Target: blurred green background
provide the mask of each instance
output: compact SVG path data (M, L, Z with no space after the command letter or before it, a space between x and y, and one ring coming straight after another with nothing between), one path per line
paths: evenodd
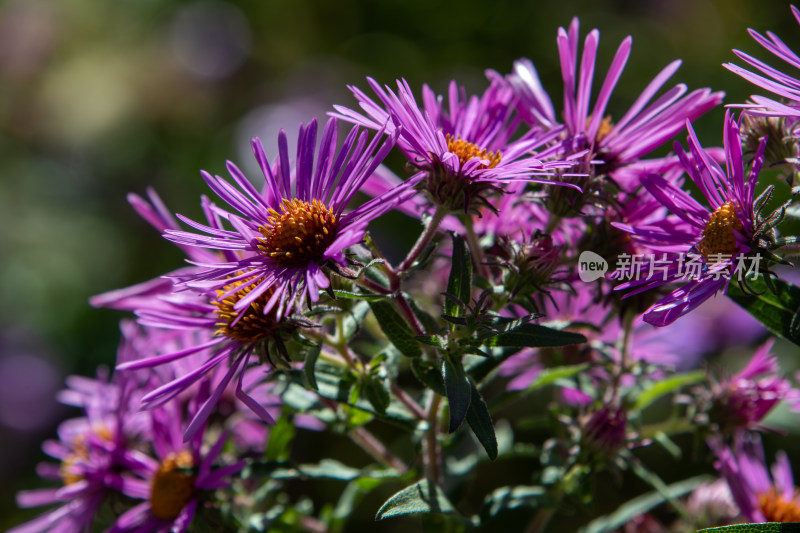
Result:
M272 151L279 127L293 133L301 121L323 116L333 103L354 104L345 84L365 85L365 75L387 83L402 75L415 87L426 81L441 92L452 77L478 92L484 88L483 69L508 73L515 58L531 57L559 109L561 84L555 40L557 28L579 15L583 34L595 26L601 30L598 73L604 72L621 39L632 33L634 50L611 103L610 114L619 116L659 70L676 57L685 61L672 82L727 91L726 103L742 102L754 89L719 65L733 59L732 47L766 58L745 29L773 30L796 50L800 50L800 32L786 2L753 0L481 1L402 0L314 2L306 0L179 1L173 0L9 0L0 3L0 385L0 479L4 480L0 503L0 527L12 526L33 513L14 510L13 496L17 489L35 487L34 464L43 457L39 442L54 435L55 424L70 411L57 405L54 396L68 373L93 374L98 364L113 365L121 313L89 308L88 296L148 279L176 267L184 258L130 210L125 195L153 186L173 211L199 216L199 195L206 192L198 170L224 173L224 160L231 159L257 178L247 143L257 134ZM706 146L721 143L721 108L696 124Z

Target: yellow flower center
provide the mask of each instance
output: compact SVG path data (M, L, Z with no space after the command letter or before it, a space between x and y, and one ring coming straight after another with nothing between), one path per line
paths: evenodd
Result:
M702 238L697 247L701 254L708 260L711 255L720 254L724 256L722 259L732 258L739 248L733 230L742 231L743 226L736 213L736 204L730 201L718 208L710 217L702 234Z
M85 435L79 435L72 441L72 451L61 463L59 469L59 474L64 484L67 485L77 482L83 479L82 474L76 472L76 465L89 459L89 451ZM92 431L103 440L110 441L112 437L110 430L104 426L99 426Z
M491 153L484 149L482 149L476 145L462 139L457 139L447 133L446 138L448 150L459 157L461 166L473 158L478 157L489 161L489 165L481 164L478 169L495 168L501 161L501 153L499 150Z
M175 520L183 508L191 499L194 493L195 476L183 472L178 469L193 468L192 454L184 449L176 454L172 454L163 461L152 479L150 501L152 515L163 520Z
M259 238L258 250L262 255L270 257L283 266L301 266L320 257L333 240L337 219L333 211L318 200L314 200L310 203L297 199L283 199L281 206L282 213L270 208L270 227L262 226L258 229L264 238Z
M250 279L236 281L217 290L218 300L213 303L217 306L217 328L216 335L223 335L245 343L252 343L268 337L277 324L272 313L264 314L264 308L267 303L274 293L274 289L269 289L253 301L238 321L235 320L241 312L234 309L235 304L252 291L253 287L250 283ZM224 298L223 295L238 287L237 291Z
M601 122L598 128L595 140L596 143L600 143L611 131L614 127L613 123L610 116L606 116ZM591 121L591 117L586 120Z
M783 523L792 522L800 522L800 505L798 505L798 499L797 488L793 499L786 499L773 487L766 492L758 495L758 506L765 518L767 522L779 522Z

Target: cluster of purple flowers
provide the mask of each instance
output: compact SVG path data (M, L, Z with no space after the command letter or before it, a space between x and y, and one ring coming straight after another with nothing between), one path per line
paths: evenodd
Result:
M184 531L209 499L243 468L242 455L263 450L267 425L274 424L280 413L279 373L303 367L293 351L302 343L317 345L323 357L355 364L343 333L319 318L341 310L332 306L338 289L396 301L410 331L421 338L426 331L405 293L440 294L452 261L444 245L423 279L413 277L429 245L448 229L465 235L484 294L465 305L503 318L558 323L585 334L588 343L561 349L525 348L501 365L509 390L527 390L546 367L586 364L589 368L573 386L559 386L561 403L579 412L569 421L579 443L598 455L613 456L647 441L629 429L628 401L642 381L696 366L718 334L700 331L714 311L698 311L696 322L674 322L728 287L736 261L758 252L777 262L777 217L765 216L756 195L760 171L770 160L765 137L749 155L743 145L758 117L778 118L793 126L800 115L800 82L743 53L736 53L761 75L730 64L728 68L789 102L753 97L738 117L731 110L724 116L722 149L704 149L690 123L722 102L723 94L704 88L691 91L683 84L665 87L680 65L678 60L662 69L621 117L609 116L607 110L633 46L630 36L620 44L594 98L592 92L600 33L594 29L586 35L581 52L578 19L556 37L563 84L563 109L557 111L532 62L521 58L508 75L487 71L488 89L473 96L453 80L445 97L424 84L419 94L402 78L392 87L367 79L372 94L351 86L360 110L339 105L320 129L315 119L299 127L297 147L289 147L285 131L277 139L277 158L270 162L259 139L252 140L252 150L264 179L255 186L234 163L227 162L228 178L201 173L216 198L202 197L203 222L172 214L153 191L128 197L136 212L184 252L188 264L148 282L94 297L92 305L135 312L138 324L123 322L123 341L111 380L74 378L61 400L84 410L84 417L66 422L44 450L61 464L42 466L41 476L61 482L60 488L20 493L21 506L59 505L13 532L82 531L90 526L102 506L111 505L116 515L108 531ZM709 441L739 514L749 520L800 521L800 505L786 455L780 455L771 479L751 435L778 402L799 399L790 382L781 377L768 343L758 350L744 370L697 396L694 422L715 434ZM581 250L591 250L611 262L621 254L659 254L671 263L665 275L647 276L614 285L613 274L592 283L580 282L575 266ZM369 224L394 209L422 220L423 235L402 263L392 266L372 242L364 246ZM731 334L731 344L754 341L764 332L728 308L716 312L718 323L744 323ZM799 68L800 60L775 36L752 33L758 42L780 58ZM664 291L681 280L677 256L694 255L702 265L701 276ZM410 176L401 179L382 164L395 148L406 158ZM686 129L689 151L676 142L674 154L648 159L652 152ZM365 276L364 257L380 264L380 276ZM686 174L703 197L699 201L683 187ZM341 121L354 124L339 143Z
M18 495L19 504L24 507L57 504L54 509L35 519L12 529L16 533L32 533L44 531L80 532L96 526L100 508L125 509L108 527L108 531L121 532L131 531L148 532L185 531L206 500L214 499L214 491L230 487L230 477L243 469L245 463L220 452L228 440L228 432L203 424L192 439L184 441L180 428L197 410L209 393L208 388L196 387L178 400L151 410L142 410L142 397L149 390L179 370L175 367L163 367L161 374L114 373L110 379L102 375L95 379L73 376L68 381L69 388L61 393L60 401L82 409L83 416L65 421L59 428L59 439L45 442L43 450L60 464L42 463L39 469L41 477L62 483L60 488L25 491ZM118 351L117 362L123 364L149 357L166 348L177 348L187 341L186 336L171 333L143 332L135 323L122 322L123 340ZM230 430L252 435L245 427L234 427L236 416L229 421ZM252 438L249 443L257 448L264 445L263 433ZM217 440L208 443L209 436Z

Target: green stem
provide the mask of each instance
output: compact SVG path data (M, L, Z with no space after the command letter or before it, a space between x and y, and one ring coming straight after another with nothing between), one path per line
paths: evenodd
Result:
M483 250L480 244L474 229L474 222L471 216L466 215L461 218L466 228L466 236L473 262L475 267L482 276L487 279L490 279L490 275L489 266L485 264Z
M547 507L543 508L540 508L527 528L525 533L542 533L545 529L550 520L555 513L555 509L551 507Z
M428 425L424 438L424 460L426 476L429 481L437 486L441 486L442 479L440 449L438 439L438 416L442 397L431 391L431 398L429 403L427 419Z
M440 207L437 207L432 217L410 252L403 262L398 266L397 271L399 273L406 271L418 258L430 242L436 233L442 220L446 214L446 210Z
M371 433L363 427L356 427L347 434L365 451L375 459L387 466L396 470L402 474L404 474L408 471L408 467L398 458L394 455Z

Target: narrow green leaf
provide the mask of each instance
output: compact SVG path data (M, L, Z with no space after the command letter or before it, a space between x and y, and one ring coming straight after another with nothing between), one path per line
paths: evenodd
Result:
M469 303L471 294L472 276L472 267L470 253L467 245L462 237L453 233L452 263L447 286L447 293L457 298L464 303ZM455 317L464 316L465 310L459 306L457 302L450 298L445 298L445 314Z
M702 529L697 533L796 533L800 532L800 523L761 523L757 524L740 524L729 526Z
M448 400L450 414L449 421L449 432L454 432L461 424L466 416L471 400L472 394L471 390L472 386L467 376L460 361L452 361L448 358L444 358L442 364L442 373L444 380L445 388Z
M496 489L490 494L485 499L480 513L482 522L495 517L505 510L520 508L531 508L535 509L543 506L553 504L552 499L548 496L545 488L540 486L504 486Z
M316 363L321 352L322 344L320 343L311 348L307 349L305 352L305 357L303 371L309 386L312 390L317 390L318 388L315 376L315 369Z
M374 301L369 304L383 332L392 344L404 355L410 357L418 357L423 353L420 345L410 327L400 314L396 311L391 303L384 301Z
M431 363L420 358L416 358L411 361L412 371L419 381L424 385L432 390L437 394L442 396L446 396L446 392L444 383L440 369L441 365Z
M380 379L370 376L366 376L363 385L363 392L367 399L377 412L378 412L384 415L391 402L391 398L389 392L384 386Z
M396 493L385 502L377 512L375 519L380 520L391 517L419 513L451 513L456 512L439 487L431 484L426 478Z
M604 533L617 530L633 518L649 511L663 503L669 498L675 499L691 492L699 485L710 480L709 476L697 476L666 486L666 495L658 491L650 492L630 500L622 505L612 513L594 520L582 528L578 533Z
M379 412L365 397L354 397L350 395L355 388L356 380L347 372L338 367L321 362L316 365L316 376L318 387L317 395L323 398L335 401L401 427L407 430L414 430L419 420L399 401L390 399L390 403L385 412ZM304 378L299 370L286 372L293 385L307 392L304 385ZM323 405L316 407L322 409Z
M429 336L417 336L415 337L418 341L428 345L436 347L442 350L446 349L446 343L443 338L442 338L437 335L433 335Z
M647 381L644 390L636 397L635 409L642 410L649 406L655 401L665 395L673 392L684 386L701 382L705 379L705 372L699 370L675 375L656 381Z
M525 323L514 329L504 333L490 337L484 340L484 345L489 346L520 347L549 347L583 343L587 342L586 338L581 334L553 329L537 324Z
M492 420L486 403L474 383L470 382L471 392L471 400L467 411L466 418L469 425L488 455L491 460L497 459L498 451L498 445Z
M431 335L439 332L440 326L436 319L429 313L421 309L414 300L406 296L411 308L423 327L426 333L431 334Z
M774 333L800 345L800 321L797 316L800 311L800 287L790 284L779 279L772 280L772 284L776 287L777 293L770 292L762 275L755 280L746 279L747 282L754 291L761 293L756 295L748 295L743 292L736 281L732 281L728 287L728 296L760 321Z
M388 299L392 298L392 295L386 294L381 294L369 292L353 292L341 290L332 290L332 292L337 298L352 299L368 301L375 301Z
M264 454L264 458L271 461L288 459L289 455L289 445L295 435L295 425L290 421L288 416L282 416L276 420L276 425L270 428L269 439Z

